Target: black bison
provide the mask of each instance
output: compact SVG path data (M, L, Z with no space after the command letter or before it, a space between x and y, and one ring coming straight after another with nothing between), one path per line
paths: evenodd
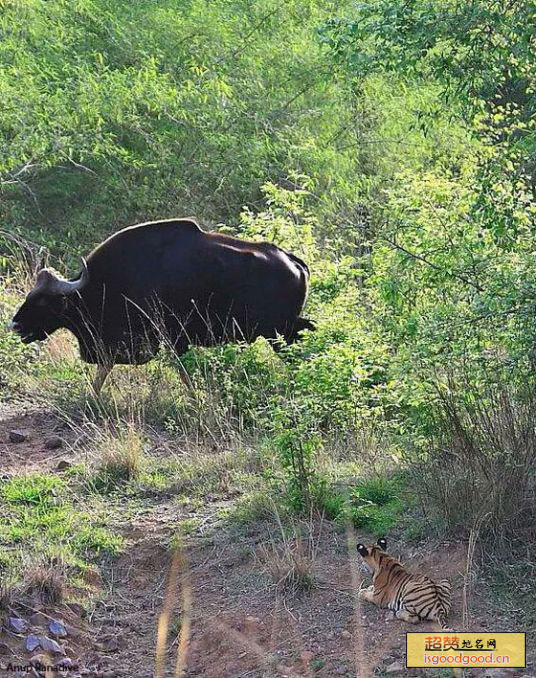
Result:
M125 228L103 242L85 259L82 272L72 280L64 280L49 268L38 273L35 285L14 317L11 326L24 343L43 340L60 328L68 328L78 339L82 360L98 365L94 388L97 394L114 364L144 364L155 355L163 339L169 342L178 355L185 353L190 345L207 346L234 340L254 341L259 335L271 339L280 335L288 343L294 342L301 330L314 328L313 324L300 316L308 292L309 270L301 259L269 243L244 241L227 235L203 232L193 219L186 218L145 223Z

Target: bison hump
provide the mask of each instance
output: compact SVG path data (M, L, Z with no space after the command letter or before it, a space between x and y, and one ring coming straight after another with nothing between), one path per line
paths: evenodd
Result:
M192 231L202 231L198 223L194 217L185 217L183 218L175 218L162 220L158 222L150 222L148 223L160 224L164 224L176 227L179 227L185 230Z

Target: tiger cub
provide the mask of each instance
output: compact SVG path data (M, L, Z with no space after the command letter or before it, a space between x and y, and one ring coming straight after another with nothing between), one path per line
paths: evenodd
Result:
M447 580L443 580L438 583L423 575L415 575L408 572L398 560L388 555L385 551L388 542L383 538L379 538L376 544L368 548L361 544L357 544L357 550L373 574L373 581L372 586L359 592L360 597L380 607L392 609L396 613L396 617L410 623L415 624L422 620L429 620L436 621L442 630L449 630L446 622L451 606L451 586Z

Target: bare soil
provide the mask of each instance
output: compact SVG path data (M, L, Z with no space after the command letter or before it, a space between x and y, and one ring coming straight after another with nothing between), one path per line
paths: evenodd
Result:
M127 541L122 556L114 562L103 563L93 582L99 603L82 608L64 603L50 608L35 600L14 601L11 612L31 622L29 632L44 633L49 619L60 619L67 624L66 652L76 668L67 675L112 678L175 676L178 647L187 635L185 675L209 678L256 678L272 676L405 676L448 675L439 670L405 669L405 635L408 625L369 605L357 605L353 581L363 576L354 553L349 553L347 534L325 521L316 523L314 531L317 550L314 565L314 584L311 589L292 594L279 591L259 558L259 546L270 540L270 527L262 523L238 530L223 527L217 516L220 506L205 506L199 528L187 538L174 577L170 577L173 555L169 545L181 516L176 504L148 500L148 510L117 523ZM0 474L17 474L31 471L54 472L60 459L74 462L74 434L49 414L5 406L0 411ZM439 579L447 576L453 584L454 606L449 622L452 628L461 628L463 586L467 549L467 543L406 543L392 540L391 551L415 570ZM476 579L469 596L470 630L524 631ZM0 667L26 663L36 654L25 651L24 637L3 628L0 634ZM161 658L162 673L155 672L157 634L163 611L169 614L169 632ZM536 676L534 663L530 668L511 671L468 670L466 676ZM66 440L61 449L46 449L45 440L54 433ZM25 431L27 438L21 443L8 442L11 430ZM410 630L435 631L433 624L425 623ZM370 536L359 532L355 538L367 544ZM191 632L188 628L189 596L191 600ZM526 647L533 662L530 639Z

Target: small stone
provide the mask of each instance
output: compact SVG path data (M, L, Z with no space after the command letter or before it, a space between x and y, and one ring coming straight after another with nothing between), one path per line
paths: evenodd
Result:
M32 656L30 660L31 664L37 668L40 666L46 665L50 663L49 658L44 654L39 654Z
M32 652L39 647L40 647L40 643L41 637L39 636L33 635L29 635L26 639L26 644L25 642L26 649L27 651Z
M341 637L344 639L349 639L353 636L352 635L348 630L343 630L341 633Z
M68 636L67 631L63 623L60 621L53 620L55 621L50 622L49 626L48 626L50 633L56 637L62 638Z
M70 468L71 468L72 464L68 461L63 459L58 462L56 469L58 471L64 471Z
M8 620L8 627L16 633L23 633L27 630L28 626L28 622L22 619L15 617L10 617Z
M345 675L349 672L348 671L347 667L341 665L335 668L335 673L338 675Z
M47 623L48 619L48 618L44 613L40 612L35 612L35 613L31 615L28 619L30 624L33 625L43 625Z
M61 671L63 666L63 670L67 670L71 671L76 669L78 668L78 664L68 657L65 657L58 661L59 670Z
M63 647L59 645L56 641L45 636L39 636L39 643L42 649L46 652L50 652L54 654L61 654L65 655L65 651Z
M28 436L24 431L18 430L13 430L9 432L9 441L14 444L21 443L27 440Z
M59 448L63 445L63 441L59 436L51 435L45 439L44 445L46 449L55 449Z
M0 642L0 655L13 655L14 651L5 643L4 642Z
M387 667L386 666L385 672L389 674L394 673L402 672L406 670L406 667L399 662L395 661Z

